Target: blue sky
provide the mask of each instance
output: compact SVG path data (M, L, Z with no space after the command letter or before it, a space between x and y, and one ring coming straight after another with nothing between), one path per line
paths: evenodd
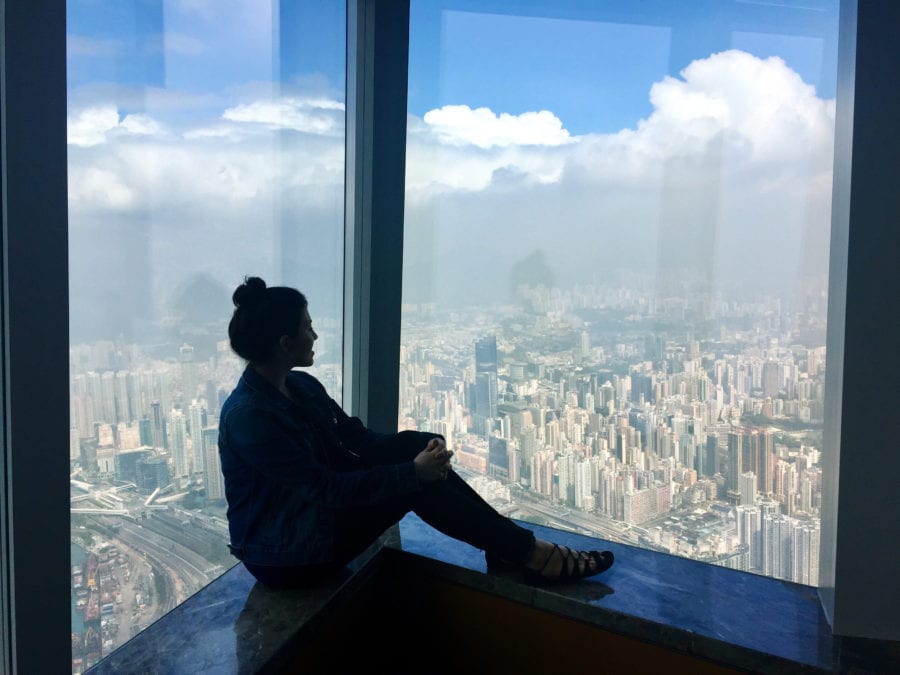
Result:
M661 270L676 261L705 275L712 287L791 289L799 270L820 273L827 262L833 104L836 66L837 0L508 0L412 1L405 253L422 271L407 288L455 294L464 303L485 287L502 288L508 269L540 247L568 286L614 268ZM69 199L73 316L81 317L83 333L129 321L136 305L162 304L187 274L203 271L233 287L235 270L269 275L302 287L340 314L343 196L344 9L339 0L68 0ZM731 251L745 251L753 266L729 265ZM114 283L98 290L95 270L102 267ZM437 267L452 284L427 281ZM196 256L213 242L221 247L215 256ZM143 290L115 294L138 283Z
M552 2L429 2L413 0L411 14L409 111L418 116L443 105L462 104L513 114L550 109L571 133L610 132L633 126L652 111L648 93L651 85L665 76L675 76L693 60L736 47L760 57L779 56L824 98L834 97L835 41L812 37L811 33L833 34L837 20L837 0L768 0L764 3L741 0L647 0L639 4L629 0ZM99 82L218 93L251 82L303 80L340 97L343 84L343 5L335 0L281 3L279 17L270 16L272 4L224 0L216 4L197 0L69 0L69 37L94 42L95 55L70 56L70 89ZM507 14L473 10L496 6L512 7ZM262 18L257 24L246 19L253 14Z

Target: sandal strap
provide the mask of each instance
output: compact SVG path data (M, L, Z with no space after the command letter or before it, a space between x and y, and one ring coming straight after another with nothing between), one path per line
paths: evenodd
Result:
M526 577L542 585L574 581L593 576L610 568L613 563L613 554L608 551L585 551L577 550L564 546L553 544L553 548L547 556L539 571L526 570ZM550 575L546 574L550 562L555 554L558 554L561 562L561 569L557 575Z

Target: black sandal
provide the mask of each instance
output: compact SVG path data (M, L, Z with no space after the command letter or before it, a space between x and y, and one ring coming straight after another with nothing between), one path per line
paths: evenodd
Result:
M614 561L614 557L612 551L573 551L572 549L554 544L554 548L547 557L542 568L536 571L526 567L523 571L525 580L528 584L543 586L571 582L594 576L605 571L611 567ZM558 576L550 576L543 574L550 561L557 552L562 559L562 567Z

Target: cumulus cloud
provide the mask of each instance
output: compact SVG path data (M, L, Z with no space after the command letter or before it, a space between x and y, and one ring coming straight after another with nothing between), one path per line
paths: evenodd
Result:
M111 105L85 109L67 120L67 133L68 143L77 146L90 146L105 142L107 133L119 124L119 116L116 107Z
M223 119L230 121L263 125L271 129L284 128L307 133L328 135L340 132L343 127L343 103L324 99L305 99L288 97L278 100L255 101L251 103L239 105L228 109L222 115Z
M463 297L506 285L503 270L538 246L547 252L563 284L595 279L600 270L631 269L662 275L664 269L700 277L705 288L746 288L790 293L802 275L824 274L827 269L834 102L817 98L815 91L779 58L760 59L734 49L693 62L676 77L665 77L648 89L653 112L630 128L609 134L567 135L567 142L556 145L509 144L510 135L489 122L479 127L466 110L436 120L456 120L436 129L434 111L411 121L407 159L407 245L412 259L421 260L422 275L408 269L408 289L430 289L440 301L455 293ZM430 271L439 257L443 273L449 271L463 288L428 283ZM497 121L504 117L487 110L478 117ZM661 282L661 292L675 292L675 287ZM747 262L736 265L736 255Z
M70 206L76 213L83 208L95 212L110 211L117 214L129 209L135 205L135 191L123 178L114 171L102 167L86 166L70 168L69 183L69 198Z
M130 114L125 117L120 124L120 128L131 134L140 135L159 135L164 133L164 127L157 121L148 115L138 114Z
M70 145L88 147L105 143L112 137L119 135L157 136L165 133L165 127L152 117L142 114L130 114L121 119L117 107L113 105L103 105L84 109L69 117L67 121L67 138Z
M447 105L424 114L424 122L440 142L455 145L473 145L480 148L520 145L556 146L570 141L569 133L563 127L561 120L549 111L527 112L517 115L506 113L496 114L486 107L472 109L466 105Z
M615 270L678 270L701 276L707 286L790 289L801 274L827 272L834 101L824 100L779 58L762 59L732 50L693 62L675 77L665 77L647 88L652 114L615 133L574 135L549 111L510 113L460 105L442 107L408 119L406 230L407 292L421 296L410 299L446 302L482 295L490 288L506 289L511 266L537 248L543 250L561 285L611 278ZM71 214L74 241L84 223L96 228L108 211L111 229L121 224L123 214L155 214L155 239L179 242L165 249L165 264L181 270L197 264L196 251L215 242L216 257L205 262L226 270L245 267L241 261L271 259L274 234L247 244L247 225L278 233L286 220L303 233L297 238L313 248L340 229L343 179L343 104L332 98L299 94L277 98L269 94L222 106L205 120L176 124L166 108L122 117L114 106L91 106L69 118ZM432 274L439 268L446 283L433 283Z

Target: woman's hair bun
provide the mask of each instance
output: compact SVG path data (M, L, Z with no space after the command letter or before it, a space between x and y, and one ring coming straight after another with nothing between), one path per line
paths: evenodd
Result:
M245 277L244 283L237 287L233 294L232 299L235 306L239 308L244 308L259 303L264 296L267 287L265 281L258 277Z

